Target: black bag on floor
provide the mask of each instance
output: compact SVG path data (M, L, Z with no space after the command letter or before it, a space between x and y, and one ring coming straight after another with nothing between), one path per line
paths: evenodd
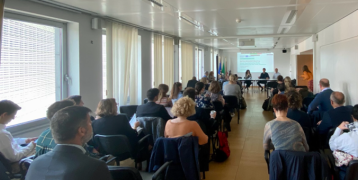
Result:
M272 107L271 102L272 98L269 98L265 100L262 106L263 110L268 111L272 111Z
M240 104L240 109L246 109L247 105L245 100L244 97L241 97Z

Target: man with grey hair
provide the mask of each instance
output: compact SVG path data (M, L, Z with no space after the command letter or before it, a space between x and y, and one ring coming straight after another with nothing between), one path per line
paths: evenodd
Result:
M326 135L331 128L335 128L339 126L343 121L346 121L350 123L353 121L352 118L351 114L352 110L352 106L344 106L345 101L345 97L343 93L341 92L336 91L330 94L330 101L333 108L335 108L324 113L322 120L317 123L318 126L317 129L320 135L321 134Z
M53 137L57 145L55 147L52 151L40 156L33 161L26 176L26 180L45 179L72 179L95 180L99 179L104 180L108 180L112 179L111 175L105 162L103 161L92 158L85 155L86 150L82 146L91 139L93 135L92 127L89 113L92 111L86 107L78 106L71 106L60 110L51 118L50 125Z
M273 79L276 80L278 79L276 78L280 75L282 75L278 72L278 68L275 68L275 72L273 76Z
M318 108L319 113L322 114L325 112L330 110L334 108L332 106L331 104L330 97L333 91L332 89L331 91L329 80L325 78L324 78L320 80L319 85L321 92L318 94L316 96L313 101L312 101L308 107L307 113L310 114L311 114Z

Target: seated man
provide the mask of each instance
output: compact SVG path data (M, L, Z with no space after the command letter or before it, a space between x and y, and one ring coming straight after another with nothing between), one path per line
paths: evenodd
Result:
M265 68L263 68L263 71L258 78L261 79L270 79L270 77L268 73L267 73ZM264 81L258 81L257 83L258 85L261 89L262 92L263 88L261 85L262 84L266 85L265 86L265 90L266 92L266 87L267 81L263 80Z
M137 107L136 116L137 117L160 117L165 121L166 121L173 118L168 114L168 112L163 105L160 105L155 103L158 99L159 91L157 88L153 88L147 91L147 93L148 103L141 105Z
M332 106L334 109L328 111L324 113L323 118L322 120L317 123L318 127L317 126L317 131L321 134L326 135L331 128L334 128L338 126L344 121L352 122L351 111L352 113L352 108L350 107L344 106L345 101L345 97L343 93L339 92L336 91L331 94L330 99Z
M189 80L187 84L187 88L191 87L194 88L195 88L195 84L198 82L195 76L190 80Z
M105 162L85 155L86 151L83 147L92 137L93 133L89 114L91 110L85 107L77 106L71 106L60 110L51 118L51 129L54 140L57 145L53 150L39 157L33 161L26 175L26 179L30 180L43 179L60 179L93 180L107 180L112 179L111 175Z
M2 153L4 157L12 163L13 170L15 173L20 170L17 162L26 157L34 154L34 150L36 145L34 142L37 138L13 138L10 132L6 131L6 126L10 121L14 119L17 112L21 107L11 101L7 100L2 100L0 103L0 153ZM22 144L29 144L24 147L20 146Z
M318 111L322 114L327 111L333 109L332 105L331 104L330 97L333 91L330 88L330 84L328 79L323 78L323 79L320 80L319 84L321 91L319 94L317 94L313 101L312 101L308 107L307 113L310 114L318 107Z

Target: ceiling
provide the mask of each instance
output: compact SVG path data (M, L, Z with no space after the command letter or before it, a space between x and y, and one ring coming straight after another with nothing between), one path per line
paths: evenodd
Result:
M186 40L221 49L260 49L283 48L289 48L305 40L313 34L317 33L325 28L358 9L358 0L153 0L163 5L163 9L147 0L54 0L54 1L79 8L124 21L157 31L180 37ZM248 41L250 40L254 41L254 45L245 46L239 41ZM239 19L240 23L235 22Z

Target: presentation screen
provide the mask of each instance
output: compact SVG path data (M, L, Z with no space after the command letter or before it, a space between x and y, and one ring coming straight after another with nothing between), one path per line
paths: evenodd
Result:
M274 53L270 52L272 53L249 53L244 54L240 53L237 54L237 66L238 72L246 72L246 70L250 70L251 74L253 72L262 72L262 68L266 68L266 72L274 72L274 68L273 70L274 64Z

